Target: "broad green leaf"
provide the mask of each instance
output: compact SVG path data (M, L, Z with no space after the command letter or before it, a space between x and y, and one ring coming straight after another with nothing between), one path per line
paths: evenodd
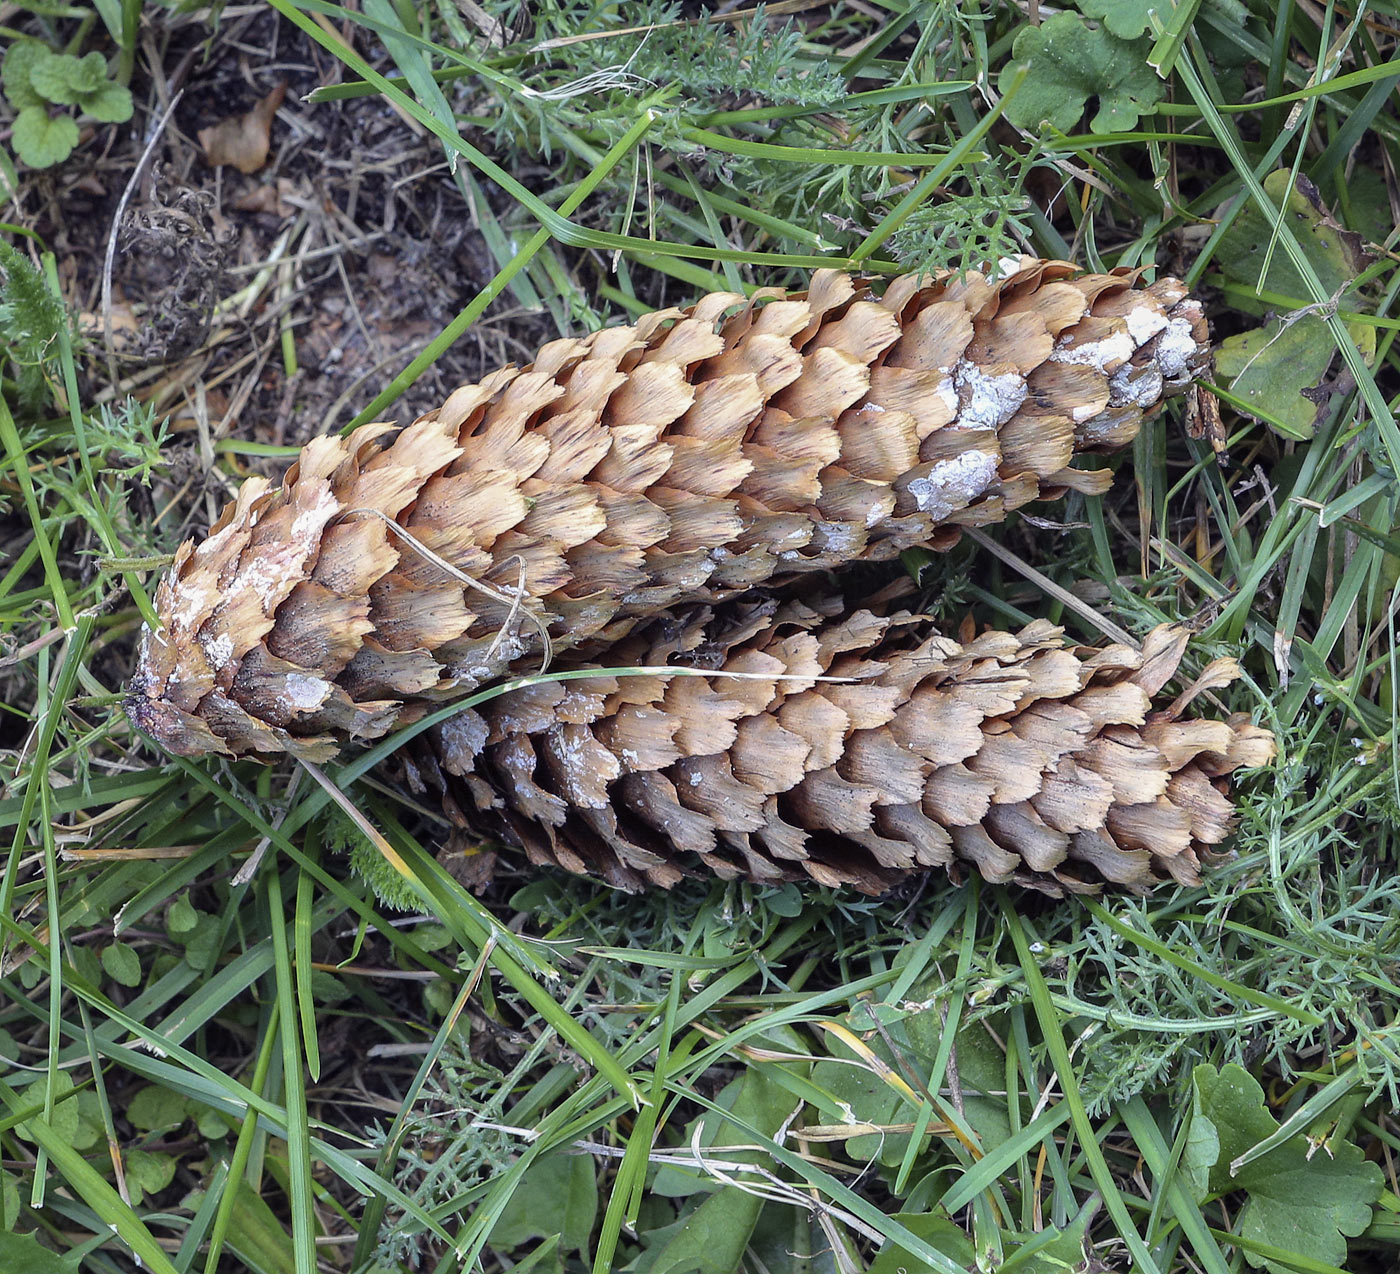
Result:
M183 1123L188 1116L188 1098L155 1084L143 1087L135 1094L126 1108L125 1116L134 1127L144 1132L172 1129Z
M1346 179L1346 224L1367 240L1377 243L1383 242L1395 226L1385 177L1379 170L1359 165Z
M686 1197L702 1191L714 1191L700 1206L667 1227L650 1232L644 1252L633 1268L640 1274L728 1274L740 1268L750 1238L763 1213L763 1200L735 1186L724 1185L702 1170L663 1164L651 1189L658 1196ZM797 1100L779 1082L754 1067L720 1093L717 1103L760 1133L771 1136L791 1117ZM762 1163L764 1158L760 1152L725 1149L753 1144L753 1135L711 1111L686 1129L685 1144L697 1143L728 1163ZM781 1034L781 1043L795 1051L801 1045Z
M169 1186L174 1177L177 1161L173 1155L133 1148L125 1153L125 1171L127 1188L133 1205L138 1205L145 1196L155 1194Z
M958 1031L956 1047L958 1071L964 1091L963 1112L968 1122L979 1136L984 1153L994 1149L1011 1135L1006 1099L982 1097L977 1093L998 1092L1005 1087L1005 1053L991 1032L1004 1027L1004 1020L997 1017L964 1024ZM941 1016L935 1012L924 1012L909 1017L905 1029L920 1065L926 1068L933 1063L941 1037ZM917 1000L931 998L940 984L934 979L914 984L910 994ZM897 1030L891 1033L897 1041L901 1033Z
M230 1133L229 1117L202 1103L189 1101L190 1112L194 1117L196 1126L201 1136L210 1141L226 1137Z
M200 924L191 932L178 939L185 947L185 959L194 968L202 972L210 971L218 958L221 950L221 927L214 924Z
M740 1120L771 1136L792 1114L797 1101L785 1088L759 1070L751 1068L721 1091L716 1101ZM699 1168L693 1169L672 1165L662 1165L658 1170L653 1187L658 1194L668 1197L687 1197L697 1191L725 1188L719 1181ZM751 1144L753 1137L710 1111L686 1128L684 1141L687 1146L693 1143L698 1124L698 1144L705 1149L716 1146ZM725 1160L751 1162L757 1157L751 1153L724 1152Z
M1337 350L1322 317L1296 311L1225 339L1218 350L1217 371L1239 407L1290 438L1307 439L1327 410L1326 394L1310 394L1322 384ZM1286 169L1270 172L1262 185L1283 211L1286 226L1299 243L1325 289L1343 305L1360 303L1348 295L1348 287L1367 263L1360 236L1345 229L1329 214L1313 184L1301 176L1292 186ZM1309 296L1306 284L1274 235L1273 226L1251 203L1242 210L1222 240L1216 259L1224 275L1242 286L1271 296L1296 298L1301 306ZM1353 323L1347 329L1368 365L1376 354L1376 330L1367 324ZM1274 302L1261 300L1255 305L1246 297L1242 306L1263 311L1278 308Z
M445 979L439 978L426 983L422 989L424 1003L434 1018L444 1018L450 1013L456 997L456 986Z
M103 1140L105 1133L101 1104L96 1093L90 1087L79 1091L72 1100L76 1103L79 1113L78 1129L71 1142L73 1149L80 1151L89 1150Z
M833 1269L829 1256L830 1244L814 1216L801 1209L774 1205L763 1208L749 1239L747 1254L753 1271L779 1271L783 1274L825 1274Z
M875 1131L856 1133L844 1142L846 1153L859 1164L877 1159L886 1167L895 1167L903 1160L910 1134L882 1131L892 1125L913 1123L917 1118L917 1109L905 1096L839 1042L831 1041L829 1046L835 1060L819 1062L812 1068L812 1082L832 1099L821 1104L821 1117L833 1123L871 1127ZM869 1041L872 1051L888 1065L892 1060L882 1041Z
M32 1234L17 1234L0 1231L0 1270L21 1274L76 1274L79 1267L77 1260L64 1257L50 1249L42 1246Z
M1086 1261L1086 1238L1089 1223L1099 1206L1098 1199L1091 1199L1064 1230L1053 1226L1026 1235L1007 1230L998 1236L1003 1255L996 1268L1009 1274L1077 1274L1090 1266ZM931 1213L897 1214L894 1218L938 1251L971 1270L979 1267L975 1247L967 1234L942 1209ZM897 1243L883 1247L866 1274L907 1274L923 1268L921 1263Z
M796 884L789 882L766 890L763 896L764 905L774 914L787 918L793 918L801 914L804 906L803 894Z
M541 1158L528 1168L491 1231L489 1242L504 1254L533 1239L545 1239L558 1236L560 1251L587 1254L597 1213L597 1171L589 1155L554 1153Z
M1222 381L1243 409L1289 438L1310 439L1323 407L1303 394L1322 382L1336 352L1323 320L1310 316L1285 318L1236 334L1221 342L1216 354L1216 367Z
M1298 242L1328 295L1340 295L1367 263L1360 237L1339 224L1324 206L1315 186L1303 175L1290 187L1290 172L1277 168L1265 177L1262 184L1269 197L1283 212L1287 227ZM1278 241L1272 224L1251 200L1240 211L1219 244L1214 260L1226 277L1246 287L1297 299L1301 305L1311 299L1307 285ZM1276 307L1263 302L1261 309Z
M453 937L451 932L446 926L439 924L425 924L415 930L415 939L422 950L431 952L445 949L453 943Z
M896 1214L894 1218L936 1250L969 1269L977 1268L976 1251L966 1233L946 1216L938 1213ZM869 1267L867 1274L910 1274L924 1265L896 1243L890 1242L884 1246Z
M103 979L103 965L98 953L85 944L74 947L71 953L73 967L80 977L93 986L100 985Z
M997 1148L1011 1133L1005 1098L983 1098L978 1092L995 1092L1004 1086L1004 1057L982 1023L960 1028L957 1040L958 1065L964 1088L963 1115L980 1139L984 1152ZM813 1068L813 1081L829 1093L835 1104L822 1106L822 1117L833 1122L849 1122L850 1116L877 1125L916 1122L920 1110L903 1093L863 1065L823 1061ZM916 1072L927 1074L934 1063L941 1037L942 1017L935 1011L907 1012L896 1005L861 1003L848 1015L847 1025L864 1038L872 1051L896 1073L900 1071L889 1044L893 1045ZM909 1133L874 1132L851 1138L845 1144L847 1152L862 1162L877 1157L884 1166L898 1166L907 1150ZM941 984L935 975L912 985L906 999L915 1003L932 1000ZM833 1057L855 1059L842 1042L827 1040ZM878 1035L869 1035L878 1020L883 1031Z
M11 141L17 155L25 163L34 168L50 167L65 161L77 145L79 133L76 123L70 116L61 115L50 117L46 106L41 104L24 107L16 117L12 129Z
M11 1231L20 1216L21 1204L17 1178L0 1167L0 1231Z
M83 93L92 91L105 75L105 65L100 54L91 54L88 59L80 59L72 55L56 53L46 50L44 55L35 59L30 72L30 80L33 87L43 98L52 103L62 105L76 105ZM97 79L92 81L91 57L96 59Z
M167 933L176 940L182 940L195 931L201 919L201 914L190 902L187 896L182 894L171 903L166 915L166 925Z
M1003 1274L1079 1274L1093 1265L1086 1255L1089 1224L1102 1204L1100 1199L1092 1196L1080 1209L1073 1221L1063 1228L1048 1226L1042 1230L1015 1237L1014 1244L1003 1242L1007 1255L1000 1268Z
M39 60L50 55L50 51L39 41L31 39L21 39L12 44L6 53L0 69L0 81L3 85L4 94L16 111L21 112L30 107L44 105L44 100L35 89L31 80L32 69Z
M54 1078L54 1105L49 1125L52 1130L66 1142L72 1143L79 1133L80 1111L76 1100L72 1095L75 1086L69 1072L60 1070ZM41 1077L17 1091L20 1100L25 1106L44 1102L46 1079ZM37 1139L27 1120L15 1125L14 1132L23 1139L33 1141Z
M312 993L316 1003L321 1006L332 1006L352 997L352 993L343 981L330 973L320 969L312 971L310 981Z
M91 92L82 95L79 105L84 114L98 121L112 123L121 123L131 119L134 108L131 93L125 86L105 81Z
M1133 40L1148 34L1152 28L1148 17L1155 10L1159 17L1165 17L1163 0L1076 0L1077 6L1086 16L1102 21L1112 34L1123 40ZM1243 24L1248 16L1248 9L1238 0L1203 0L1202 9L1212 9L1227 21Z
M526 1274L540 1265L551 1256L555 1258L550 1268L558 1269L562 1268L562 1260L558 1252L559 1241L557 1236L552 1236L541 1242L525 1256L510 1266L511 1274ZM376 1265L368 1274L395 1274Z
M66 1179L78 1198L124 1243L143 1268L161 1274L176 1274L175 1267L137 1214L86 1158L58 1133L54 1125L41 1119L33 1119L31 1131L34 1139L47 1153L57 1170ZM21 1095L0 1078L0 1098L12 1113L18 1113L25 1103Z
M746 1247L765 1203L762 1199L735 1187L725 1187L709 1197L689 1214L662 1230L648 1232L644 1237L644 1251L629 1268L629 1274L741 1274Z
M77 66L74 70L70 82L79 95L89 94L99 89L108 79L106 62L101 53L94 51L77 60Z
M291 1239L265 1200L245 1186L238 1192L227 1236L227 1246L259 1274L297 1274Z
M1160 7L1160 0L1077 0L1077 6L1085 16L1101 21L1111 34L1123 40L1132 40L1140 38L1149 32L1149 13Z
M1347 1258L1346 1237L1360 1235L1372 1221L1372 1205L1380 1198L1384 1182L1380 1167L1366 1161L1359 1147L1341 1140L1317 1147L1301 1133L1231 1175L1230 1162L1277 1131L1277 1123L1265 1107L1262 1087L1241 1067L1232 1063L1219 1071L1205 1063L1194 1070L1195 1103L1185 1162L1188 1178L1198 1189L1203 1179L1209 1192L1245 1191L1249 1197L1236 1223L1241 1236L1332 1266L1343 1266ZM1275 1274L1292 1274L1288 1267L1245 1250L1246 1259L1255 1266L1266 1266ZM1207 1162L1212 1133L1217 1146L1214 1162ZM1196 1129L1197 1121L1209 1122L1210 1131Z
M141 981L141 965L139 956L130 945L120 942L113 942L103 949L101 956L102 967L111 978L119 984L128 988L138 986Z
M1070 132L1079 122L1091 98L1098 98L1098 109L1089 126L1097 133L1126 132L1136 125L1140 115L1150 110L1163 97L1164 87L1145 61L1146 44L1121 40L1105 28L1088 26L1077 14L1062 11L1037 27L1027 26L1015 37L1011 62L1001 71L999 83L1004 93L1022 66L1028 70L1020 89L1007 106L1007 118L1020 127L1034 131L1047 124L1061 132Z

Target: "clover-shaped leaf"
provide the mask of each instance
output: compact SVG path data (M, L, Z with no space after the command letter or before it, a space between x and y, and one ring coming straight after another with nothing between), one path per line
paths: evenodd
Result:
M1068 132L1079 122L1090 99L1097 96L1099 107L1089 126L1097 133L1115 133L1129 130L1163 97L1163 85L1146 62L1146 43L1121 40L1104 27L1087 25L1077 14L1062 11L1039 26L1023 28L1014 41L1011 61L1001 72L999 83L1005 93L1021 67L1026 68L1026 79L1007 105L1006 117L1019 127L1034 131L1047 124L1061 132Z
M80 97L88 95L97 91L108 82L108 70L106 61L100 53L94 51L77 60L77 66L71 70L70 84Z
M1262 1087L1242 1067L1231 1063L1219 1071L1205 1063L1192 1073L1196 1096L1183 1167L1198 1196L1243 1189L1249 1197L1237 1221L1240 1236L1321 1263L1341 1267L1348 1257L1345 1236L1360 1235L1372 1221L1372 1206L1380 1197L1384 1182L1380 1167L1367 1161L1358 1146L1340 1140L1317 1148L1301 1133L1233 1172L1233 1161L1278 1130L1277 1123L1265 1107ZM1282 1274L1293 1269L1245 1249L1246 1261Z
M124 1113L127 1120L136 1128L144 1132L165 1131L179 1127L188 1116L188 1098L155 1084L140 1088L130 1100Z
M132 1149L126 1152L125 1160L126 1184L133 1204L139 1203L146 1195L155 1194L167 1187L174 1178L177 1162L173 1155L139 1149Z
M20 159L33 168L45 168L64 162L77 145L79 135L76 123L70 116L62 115L51 117L45 105L39 104L26 107L17 115L12 128L12 144Z
M53 1103L51 1115L47 1122L50 1129L65 1142L72 1143L78 1136L81 1117L79 1106L73 1095L75 1083L66 1071L58 1071L53 1080ZM46 1095L47 1079L41 1076L18 1090L21 1103L26 1106L37 1103L42 1105ZM28 1119L14 1125L14 1135L28 1141L37 1141Z
M109 976L120 985L130 988L139 985L141 981L141 962L136 950L126 943L112 942L101 952L101 966Z

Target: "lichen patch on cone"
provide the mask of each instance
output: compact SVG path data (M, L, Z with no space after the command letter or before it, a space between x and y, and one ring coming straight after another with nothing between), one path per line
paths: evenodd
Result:
M1225 776L1273 757L1273 737L1244 718L1183 720L1152 702L1175 672L1186 646L1184 629L1159 627L1138 651L1119 645L1097 650L1068 646L1060 630L1040 620L1015 633L986 632L962 644L938 635L918 616L861 609L846 615L838 597L818 603L739 603L690 610L621 641L610 656L618 666L703 666L709 676L606 675L510 691L432 731L406 761L413 782L436 790L467 845L491 838L520 846L534 863L594 874L622 888L665 887L702 870L766 883L798 878L880 894L906 875L937 867L1060 894L1094 892L1108 885L1141 892L1163 878L1196 884L1201 863L1232 829Z
M1081 275L1071 264L1022 258L996 277L899 277L885 284L819 270L806 293L709 294L689 309L646 314L635 323L545 345L529 368L503 367L403 429L381 423L308 444L277 487L251 478L200 544L185 543L154 598L160 625L145 633L126 708L135 723L178 754L331 756L350 740L368 740L541 656L543 627L556 650L602 651L641 619L681 603L722 599L796 574L953 542L961 526L993 523L1021 504L1065 490L1102 491L1104 475L1073 468L1076 454L1126 445L1165 395L1186 386L1210 361L1201 307L1171 278L1142 287L1136 271Z

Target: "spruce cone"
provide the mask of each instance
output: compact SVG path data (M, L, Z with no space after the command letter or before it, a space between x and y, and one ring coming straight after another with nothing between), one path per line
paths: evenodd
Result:
M126 709L135 723L177 754L290 752L324 761L349 739L371 739L518 666L538 668L545 625L556 649L602 650L644 617L687 601L715 601L783 576L955 541L958 526L994 522L1022 503L1069 488L1103 491L1107 475L1071 469L1074 454L1127 444L1166 392L1183 387L1210 361L1202 309L1173 278L1139 288L1137 272L1081 276L1070 264L1023 259L1004 279L898 277L878 296L871 282L819 270L807 294L709 295L693 306L544 346L531 368L502 368L404 429L381 423L308 443L277 489L253 477L198 547L186 542L155 597L162 626L146 633ZM521 607L508 605L523 577Z
M407 763L410 780L436 788L469 846L483 835L522 846L531 861L599 875L617 887L670 886L698 868L764 882L804 878L879 894L905 875L937 866L1036 887L1052 894L1094 892L1107 883L1141 892L1163 877L1194 884L1204 852L1227 836L1233 819L1222 776L1272 757L1273 737L1245 718L1177 720L1189 694L1163 711L1151 712L1151 700L1174 674L1187 642L1182 627L1153 630L1140 653L1120 644L1097 650L1067 646L1058 628L1039 620L1015 634L991 631L961 643L934 634L923 617L860 610L844 618L840 600L826 599L820 615L802 603L744 602L696 610L635 633L609 652L613 666L681 664L715 670L714 676L604 675L513 690L438 727ZM1237 667L1214 665L1212 686L1234 678Z

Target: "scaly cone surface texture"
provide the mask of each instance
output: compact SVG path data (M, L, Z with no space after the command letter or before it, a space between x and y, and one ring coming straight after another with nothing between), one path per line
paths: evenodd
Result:
M1124 446L1167 393L1186 386L1210 361L1202 309L1173 278L1140 287L1137 272L1080 275L1071 264L1023 259L1001 277L899 277L886 285L819 270L806 293L710 294L693 306L546 345L529 368L508 367L454 392L441 407L404 428L379 423L307 444L278 487L250 478L201 544L185 543L154 598L161 625L145 633L126 708L134 722L177 754L252 755L286 752L325 761L349 740L370 740L510 670L539 667L546 625L555 650L603 651L642 618L685 602L718 600L796 574L956 540L959 526L992 523L1020 504L1070 488L1103 491L1107 475L1071 468L1076 453Z
M926 617L861 610L845 616L839 600L826 599L822 615L801 602L731 603L718 612L701 607L633 634L609 654L614 666L690 665L712 675L604 675L513 690L434 729L406 763L414 784L437 789L468 847L489 836L522 846L532 861L597 875L620 887L669 886L697 870L767 882L798 878L881 893L903 876L938 866L1061 893L1097 892L1106 883L1142 892L1162 877L1195 884L1202 858L1232 827L1224 775L1269 761L1274 738L1245 718L1179 720L1190 694L1154 713L1151 702L1176 670L1187 642L1184 628L1158 628L1138 651L1120 644L1097 650L1067 646L1058 629L1041 620L1016 633L988 631L963 643L932 634ZM1226 660L1209 683L1221 685L1239 672Z

